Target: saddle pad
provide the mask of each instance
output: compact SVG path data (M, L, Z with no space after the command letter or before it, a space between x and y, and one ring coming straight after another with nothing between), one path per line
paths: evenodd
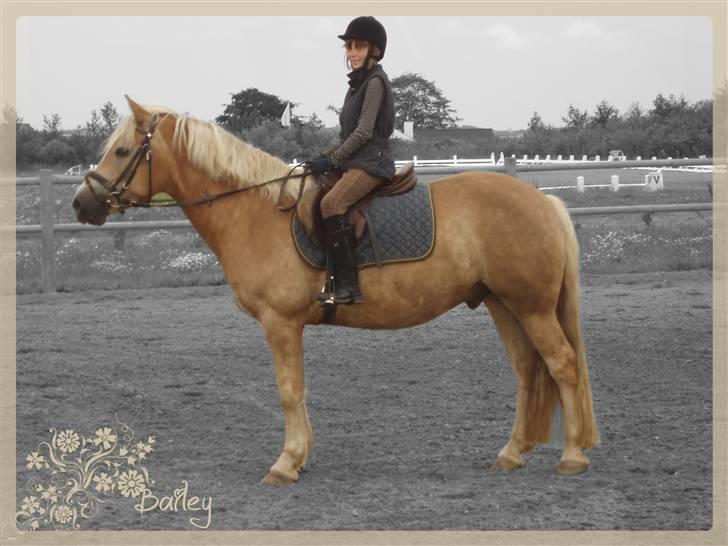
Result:
M376 258L371 238L373 230L376 237L376 243L379 259L382 264L386 263L421 260L431 253L435 239L434 215L429 185L417 183L412 190L404 194L395 196L377 196L372 202L368 211L369 220L364 237L355 250L358 267L376 265ZM321 269L325 269L325 251L314 244L306 233L305 228L293 214L292 231L295 244L302 257L312 266Z

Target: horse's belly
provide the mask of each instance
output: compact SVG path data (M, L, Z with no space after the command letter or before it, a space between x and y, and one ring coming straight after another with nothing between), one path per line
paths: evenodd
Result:
M469 300L478 281L475 272L469 272L466 268L448 264L442 253L435 252L424 261L370 268L359 271L364 303L352 305L339 306L337 310L336 324L344 326L383 329L410 327L426 323L441 315L459 304Z

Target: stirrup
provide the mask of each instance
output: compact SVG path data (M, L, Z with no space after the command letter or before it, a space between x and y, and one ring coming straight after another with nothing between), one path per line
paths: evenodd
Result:
M336 304L333 292L328 290L328 284L326 282L317 296L318 301L321 306L334 305Z
M333 293L328 293L323 292L319 293L317 298L320 306L331 306L336 305L336 302Z
M362 293L355 290L347 289L345 297L339 295L337 300L337 295L334 291L333 297L335 304L358 304L363 302Z

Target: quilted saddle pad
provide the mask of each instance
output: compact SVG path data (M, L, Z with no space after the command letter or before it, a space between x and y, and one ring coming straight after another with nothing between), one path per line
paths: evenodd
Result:
M367 229L363 238L356 248L356 259L359 267L390 263L420 260L428 256L434 247L435 237L435 224L429 185L417 183L412 190L404 194L395 196L377 196L372 202L368 211ZM301 256L312 266L321 269L325 269L325 251L314 244L295 215L293 215L292 228L294 242ZM376 239L375 243L371 242L373 234Z

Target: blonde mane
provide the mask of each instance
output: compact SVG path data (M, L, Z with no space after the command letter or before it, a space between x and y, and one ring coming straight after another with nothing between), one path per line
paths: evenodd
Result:
M274 178L285 176L292 169L285 162L239 139L218 125L188 116L178 115L167 107L145 105L144 109L152 113L172 116L176 119L172 145L173 149L184 151L191 164L200 170L212 180L221 181L237 188L249 187ZM135 145L136 124L134 118L131 114L124 119L106 141L103 152L107 153L112 146L123 146L133 150ZM274 182L255 190L274 202L278 202L283 182ZM294 197L299 193L300 178L291 178L285 186L285 194ZM315 186L313 177L306 177L305 191ZM294 173L302 172L302 168L297 168Z

